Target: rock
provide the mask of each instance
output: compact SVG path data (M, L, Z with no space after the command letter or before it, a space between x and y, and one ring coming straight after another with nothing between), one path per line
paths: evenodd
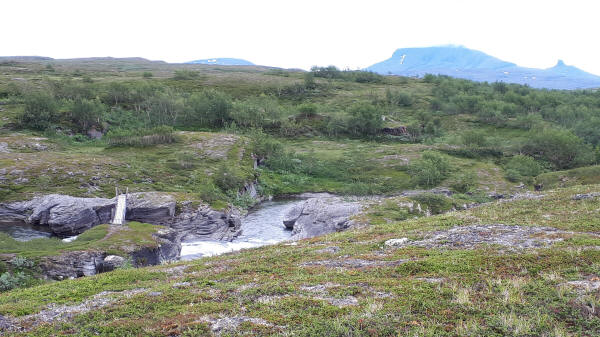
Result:
M179 283L175 283L171 286L174 288L185 288L191 286L191 283L189 282L177 282Z
M96 139L101 139L103 135L103 133L97 130L93 127L92 128L88 130L87 134L89 138Z
M488 194L488 197L497 200L502 199L506 197L504 194L499 193L495 192L492 192Z
M317 236L333 232L342 231L352 227L355 223L349 219L359 213L362 209L362 205L358 202L353 202L345 201L338 197L330 197L326 198L311 198L298 205L291 208L284 216L284 225L288 228L293 228L293 234L292 239L303 239Z
M403 246L411 240L405 237L404 238L396 239L392 239L385 241L384 245L387 247L399 247Z
M283 219L283 223L287 229L293 229L294 225L301 215L304 207L304 203L299 203L290 208L284 215Z
M175 212L176 200L172 195L166 193L156 192L143 192L139 193L132 193L128 195L127 202L127 206L126 219L143 222L154 223L174 216Z
M5 142L0 142L0 153L9 153L11 152L9 148L7 143Z
M149 292L147 295L151 297L157 297L162 295L162 292Z
M109 255L104 258L104 259L102 263L102 272L106 272L114 270L124 265L126 260L123 257L115 255Z
M583 200L592 199L598 197L600 197L600 192L591 192L593 193L581 194L577 194L572 197L572 200Z
M336 253L341 250L341 248L337 246L329 246L331 247L327 247L319 250L314 251L317 253L323 254L325 253L332 254Z
M556 242L559 242L573 235L573 232L563 231L555 228L547 227L523 226L496 224L489 225L480 225L460 226L430 234L423 240L417 241L411 241L405 244L406 245L430 248L469 249L474 249L482 245L496 245L503 246L511 250L520 249L539 248L546 247ZM590 234L596 237L600 237L600 235Z
M43 275L47 278L56 280L60 280L85 276L91 276L97 274L103 263L106 254L102 252L92 251L75 251L56 256L50 256L42 258L39 265Z
M4 316L0 315L0 332L5 331L11 330L13 326L9 319L5 318Z
M94 275L103 272L111 271L125 264L126 258L120 256L110 255L103 251L75 251L61 254L57 256L50 256L42 258L39 265L42 273L48 279L60 280ZM157 245L139 247L134 245L128 253L132 261L133 266L138 267L152 265L158 265L164 262L176 260L180 257L181 245L176 231L171 229L162 229L153 235Z
M115 204L113 200L98 198L80 198L56 194L52 194L40 198L36 198L29 202L20 204L19 206L32 213L26 220L27 223L35 225L48 225L53 233L60 237L65 237L77 235L96 225L110 222Z
M241 234L241 216L235 209L220 211L216 211L205 205L201 205L196 210L185 210L165 225L177 230L180 239L184 241L208 239L217 240L230 240Z

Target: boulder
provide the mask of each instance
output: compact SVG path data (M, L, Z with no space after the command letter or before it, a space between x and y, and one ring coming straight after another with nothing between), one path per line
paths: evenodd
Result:
M104 259L102 263L102 271L105 272L111 271L116 269L124 265L126 261L123 257L115 255L109 255L104 258Z
M179 237L182 241L200 240L204 239L209 240L231 240L241 233L241 215L235 210L228 210L220 211L214 210L204 204L195 209L186 209L172 220L164 224L178 231Z
M174 197L168 193L156 192L142 192L138 193L132 193L128 195L127 202L126 220L130 220L150 223L154 223L173 217L175 213L176 201Z
M55 194L51 194L25 202L8 205L8 209L19 210L21 215L25 214L29 214L25 221L30 224L35 225L45 225L49 226L52 232L60 237L65 237L77 235L94 226L104 223L108 223L111 219L113 210L115 206L114 200L99 198L81 198Z
M386 241L385 241L384 245L387 247L401 247L408 243L410 241L408 238L404 237L405 238L394 239L390 239Z
M39 265L43 275L47 278L56 280L60 280L85 276L91 276L98 273L104 260L106 253L95 251L74 251L55 256L50 256L42 258Z
M10 320L6 318L2 315L0 315L0 336L2 331L7 331L12 329L13 327L13 325Z
M323 198L311 198L298 205L291 208L284 216L284 225L288 228L293 228L293 234L292 239L303 239L317 236L333 232L342 231L351 227L355 224L350 218L359 213L362 209L362 205L358 202L353 202L345 201L338 197L325 197Z

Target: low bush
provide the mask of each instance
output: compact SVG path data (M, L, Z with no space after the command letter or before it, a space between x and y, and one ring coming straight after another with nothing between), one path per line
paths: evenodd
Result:
M429 151L425 151L420 159L417 160L410 164L409 168L409 172L417 185L424 187L433 187L437 185L447 178L451 169L450 164L446 158L437 152Z
M122 129L112 130L107 133L105 138L109 146L117 147L122 146L145 147L160 144L167 144L176 142L176 138L173 127L163 126L146 129L138 129L130 130Z
M453 206L452 200L444 195L437 194L431 193L423 193L409 198L421 204L421 207L429 210L433 214L440 214L450 210Z

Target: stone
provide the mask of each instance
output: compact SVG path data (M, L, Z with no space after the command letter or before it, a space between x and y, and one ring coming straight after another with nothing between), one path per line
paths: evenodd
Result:
M600 197L600 192L593 192L591 193L581 194L577 194L572 197L572 200L586 200L595 198Z
M9 153L11 152L9 148L7 143L5 142L0 142L0 153Z
M48 225L53 233L60 237L67 237L77 235L97 225L110 222L115 205L114 201L101 198L81 198L55 194L51 194L40 198L36 198L27 203L21 204L25 209L31 211L31 215L26 219L27 223L37 225Z
M76 278L86 276L91 276L97 274L104 261L105 253L93 251L77 251L73 252L68 252L61 255L43 257L40 262L39 266L44 276L49 279L60 280Z
M165 225L177 230L182 241L203 240L221 240L230 241L241 233L241 217L238 211L234 209L229 209L221 211L214 210L206 205L200 205L196 210L191 209L185 210L167 223Z
M439 231L429 234L425 239L418 241L411 241L405 244L406 245L430 248L469 249L474 249L482 245L498 245L511 250L521 249L538 248L546 247L554 243L559 242L573 235L573 232L565 231L550 227L524 226L496 224L483 225L458 226L447 230ZM595 237L600 237L600 235L590 234Z
M123 266L125 263L126 259L123 257L115 255L109 255L104 258L104 259L102 263L102 271L105 272L111 271Z
M2 315L0 315L0 332L5 331L11 330L13 326L9 319L6 318Z
M89 138L96 139L101 139L103 135L103 133L97 130L93 127L92 128L88 130L87 134Z
M355 225L351 218L362 210L362 206L359 202L345 201L341 198L337 197L322 197L318 198L311 198L291 208L284 216L284 225L288 228L292 228L293 232L292 239L302 239L309 238L329 233L341 231L345 230Z
M173 196L167 193L155 192L141 192L139 193L132 193L128 195L127 202L127 206L126 219L136 221L153 223L165 219L175 216L176 199Z
M411 240L405 237L404 238L396 239L392 239L385 241L384 245L387 247L399 247L403 246Z

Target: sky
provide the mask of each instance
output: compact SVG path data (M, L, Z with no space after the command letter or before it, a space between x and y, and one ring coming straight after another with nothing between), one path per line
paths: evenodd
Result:
M600 59L599 26L600 0L545 1L529 0L480 0L344 1L311 0L293 1L241 0L214 0L200 1L178 0L161 1L113 0L20 0L2 2L0 25L0 56L31 55L67 58L102 56L123 57L139 57L170 62L184 62L197 59L224 57L242 58L261 65L308 69L314 65L354 69L366 67L390 57L395 49L453 44L465 46L526 67L547 68L555 65L558 59L600 76Z

